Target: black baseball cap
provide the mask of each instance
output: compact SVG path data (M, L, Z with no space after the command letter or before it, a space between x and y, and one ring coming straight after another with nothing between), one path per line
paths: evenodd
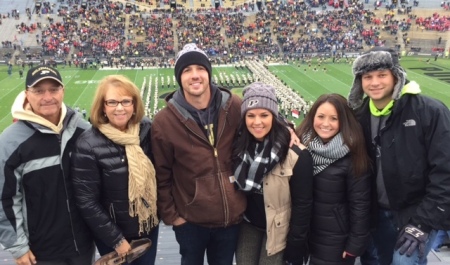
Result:
M28 70L26 78L26 89L27 89L34 86L39 82L46 79L52 79L56 81L62 85L64 87L60 73L55 69L51 67L42 65L31 68L31 69Z

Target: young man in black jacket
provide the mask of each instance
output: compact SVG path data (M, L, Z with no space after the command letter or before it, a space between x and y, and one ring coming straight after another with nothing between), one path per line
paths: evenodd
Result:
M450 229L450 146L450 110L438 100L421 95L420 87L416 82L407 80L405 70L400 66L398 55L394 50L381 47L376 47L356 58L353 65L354 81L349 97L349 106L354 108L364 131L368 151L372 159L374 168L373 181L376 206L376 227L373 233L373 239L378 255L379 265L391 265L426 264L426 258L438 229Z

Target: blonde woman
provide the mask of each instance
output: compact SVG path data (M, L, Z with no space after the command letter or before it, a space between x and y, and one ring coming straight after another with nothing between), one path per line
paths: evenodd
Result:
M154 264L155 261L159 222L156 209L156 187L155 172L151 158L151 147L150 134L151 122L148 118L144 118L144 107L137 87L126 77L119 75L106 76L100 83L93 101L90 120L93 127L82 134L76 144L76 151L72 154L73 170L73 182L78 206L86 222L94 234L97 248L100 254L104 255L114 250L120 255L125 255L130 249L130 241L135 239L148 238L152 240L152 247L146 254L131 263L135 265L140 264Z

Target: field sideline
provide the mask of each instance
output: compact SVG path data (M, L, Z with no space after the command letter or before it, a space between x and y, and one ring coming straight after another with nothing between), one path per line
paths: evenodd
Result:
M112 74L121 74L130 78L140 89L146 79L146 88L151 76L152 82L149 108L153 109L154 103L155 79L159 79L158 108L164 105L163 96L177 88L173 86L173 68L145 69L115 69L111 70L99 69L81 69L73 67L66 67L58 66L66 86L65 93L65 103L71 107L77 106L81 109L85 108L89 112L91 101L94 95L97 84L104 76ZM275 65L268 67L276 76L298 92L308 101L313 101L323 93L338 93L346 96L353 81L351 70L351 63L340 63L334 64L330 62L324 63L314 71L315 63L310 67L297 61L287 65ZM425 62L428 58L420 57L404 57L401 61L402 66L407 70L408 79L417 81L421 87L423 94L437 98L450 107L450 59L439 58L436 62L433 57L429 62ZM6 66L0 66L0 132L4 130L12 121L10 110L13 102L18 93L24 89L25 78L19 79L18 66L14 66L12 75L8 76ZM237 69L233 67L223 67L213 66L213 75L218 77L220 72L228 74L247 74L248 69ZM240 95L242 90L238 88L231 91ZM161 88L161 78L165 83L165 89ZM167 79L172 83L167 89ZM147 90L143 97L147 98ZM28 68L26 66L24 77ZM325 66L326 71L322 70Z

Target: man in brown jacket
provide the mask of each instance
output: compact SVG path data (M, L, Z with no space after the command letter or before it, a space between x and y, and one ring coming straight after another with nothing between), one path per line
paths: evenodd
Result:
M241 100L227 90L221 89L211 83L211 64L206 54L194 44L188 44L178 53L175 68L175 75L180 89L170 94L166 99L166 107L156 115L152 127L152 145L157 175L158 191L158 210L165 224L173 226L177 240L180 246L181 264L202 265L206 251L209 265L232 264L238 236L238 226L246 206L245 195L235 189L231 162L232 144L240 119Z

